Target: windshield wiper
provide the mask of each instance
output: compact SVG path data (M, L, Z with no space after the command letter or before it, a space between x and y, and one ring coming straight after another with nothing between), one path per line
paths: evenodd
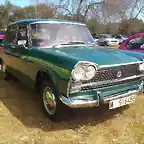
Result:
M53 47L59 47L59 48L63 46L64 45L68 45L81 44L89 44L93 45L93 43L89 43L78 41L74 41L72 42L64 43L53 45Z

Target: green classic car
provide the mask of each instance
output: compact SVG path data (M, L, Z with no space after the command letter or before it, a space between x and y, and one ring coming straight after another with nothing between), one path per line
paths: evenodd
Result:
M105 49L95 45L94 40L87 27L85 24L72 21L49 19L30 19L26 20L22 20L14 22L8 25L6 35L2 45L2 56L4 75L4 80L10 80L13 76L15 77L28 86L40 92L40 96L43 107L49 119L53 121L61 120L65 108L77 108L96 107L102 104L108 104L110 109L114 109L135 102L137 94L143 90L144 66L144 61L143 63L144 56L130 52L109 48Z

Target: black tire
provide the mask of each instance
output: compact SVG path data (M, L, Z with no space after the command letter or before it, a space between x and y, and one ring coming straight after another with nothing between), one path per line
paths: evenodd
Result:
M40 96L41 94L40 98L42 103L42 105L44 112L51 121L58 122L63 120L63 115L65 108L64 103L63 105L61 101L60 101L58 92L56 90L54 85L51 81L45 80L46 81L42 81L40 91ZM53 102L51 101L53 104L54 105L55 105L53 109L54 109L54 110L50 112L48 106L49 105L44 102L46 100L44 99L49 99L45 97L48 97L46 96L44 96L46 91L47 91L49 96L50 93L50 97L54 97L55 100ZM48 103L48 100L47 101Z
M12 75L6 70L6 66L4 62L2 60L1 65L1 69L4 74L4 80L8 81L11 80Z
M0 58L0 65L2 65L2 58Z
M4 60L0 59L1 71L4 72L4 66L5 66L3 61Z
M8 71L7 73L7 70L5 70L4 75L4 80L6 81L10 81L11 79L11 75Z
M104 45L104 46L108 46L107 42L105 40Z

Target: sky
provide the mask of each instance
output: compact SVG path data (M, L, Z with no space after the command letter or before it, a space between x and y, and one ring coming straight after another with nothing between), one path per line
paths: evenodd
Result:
M9 0L12 4L23 7L26 6L36 3L34 1L36 0ZM0 0L0 4L4 4L6 0ZM142 19L144 21L143 15L142 17L140 14L138 18ZM55 2L59 0L54 0ZM101 0L96 0L99 1Z
M24 6L26 6L32 4L32 0L10 0L11 3L15 5L23 7ZM5 2L5 0L0 0L0 4L4 4ZM35 0L33 0L33 1L34 1Z

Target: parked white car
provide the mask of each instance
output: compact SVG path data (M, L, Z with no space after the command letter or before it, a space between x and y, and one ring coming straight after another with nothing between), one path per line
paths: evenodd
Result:
M103 46L115 46L119 45L119 40L115 38L114 38L112 34L99 34L98 36L98 40L97 41L98 45Z
M119 41L119 44L123 43L122 42L128 38L127 36L119 34L116 34L112 36Z
M98 36L96 34L92 34L93 38L94 38L94 42L97 43L98 39Z

